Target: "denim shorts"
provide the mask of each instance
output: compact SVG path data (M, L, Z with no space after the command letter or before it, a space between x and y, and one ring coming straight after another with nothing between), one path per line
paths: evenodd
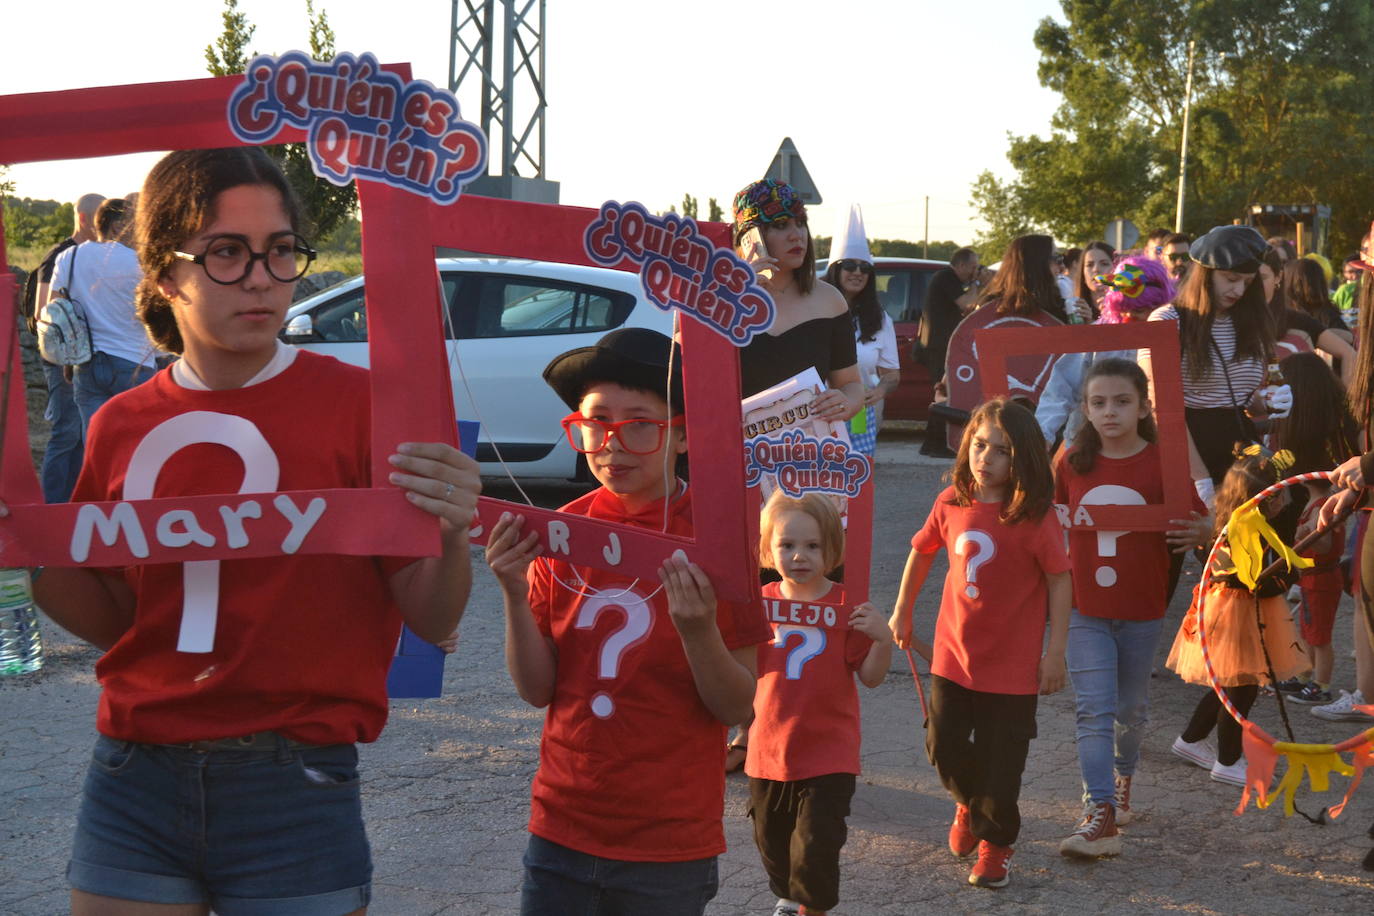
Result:
M114 898L162 904L208 904L220 916L342 916L369 904L372 866L361 811L355 746L291 747L283 739L275 750L194 750L184 747L123 742L102 736L97 742L85 782L68 878L75 890Z
M651 913L657 916L701 916L718 889L717 857L675 862L649 862L614 860L583 853L531 834L523 860L525 870L520 913L524 916L625 916Z

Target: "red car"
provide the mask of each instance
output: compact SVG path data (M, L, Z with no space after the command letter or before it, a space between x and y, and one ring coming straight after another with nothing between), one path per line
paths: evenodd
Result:
M880 303L893 322L897 340L901 377L900 385L885 401L884 418L891 420L925 420L933 395L933 381L924 365L913 360L913 352L919 341L920 317L923 311L927 290L934 273L948 266L947 262L912 258L878 257L874 261L876 287ZM829 262L818 262L818 274L823 277Z

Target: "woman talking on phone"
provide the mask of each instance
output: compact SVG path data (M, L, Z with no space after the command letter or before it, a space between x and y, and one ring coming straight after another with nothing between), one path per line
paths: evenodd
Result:
M863 407L864 391L857 364L856 341L848 304L839 290L815 277L815 254L804 205L791 186L768 178L752 183L735 196L733 239L738 254L753 265L761 284L771 295L777 308L771 329L756 336L740 353L742 394L746 397L769 388L809 368L815 368L828 388L811 403L812 410L823 419L846 422Z

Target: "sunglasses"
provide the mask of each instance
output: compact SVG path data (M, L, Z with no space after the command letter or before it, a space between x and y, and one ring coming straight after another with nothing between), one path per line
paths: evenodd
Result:
M861 272L865 274L871 274L874 268L871 264L865 261L854 259L844 259L838 262L841 270L849 272Z
M1175 264L1183 263L1189 260L1190 255L1186 252L1168 254L1167 257L1170 263Z

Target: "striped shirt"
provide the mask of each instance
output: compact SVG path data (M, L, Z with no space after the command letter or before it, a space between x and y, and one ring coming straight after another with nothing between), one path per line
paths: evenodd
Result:
M1182 373L1185 408L1245 407L1265 380L1265 363L1254 357L1247 357L1235 362L1236 333L1231 316L1224 312L1216 315L1210 332L1217 347L1209 347L1209 364L1206 373L1199 378L1192 376L1189 358L1185 352L1182 358ZM1174 305L1168 304L1156 309L1148 318L1152 321L1178 321L1179 315ZM1138 361L1149 374L1149 356L1147 350L1141 350ZM1217 366L1216 354L1218 349L1224 361L1224 366Z

